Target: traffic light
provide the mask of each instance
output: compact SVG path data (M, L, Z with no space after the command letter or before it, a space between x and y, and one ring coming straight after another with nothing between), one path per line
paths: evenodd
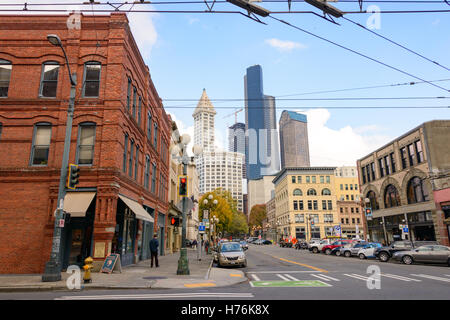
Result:
M179 182L178 191L179 196L185 197L188 196L188 191L187 180L188 182L187 176L179 176Z
M79 170L78 165L73 164L69 164L68 178L67 181L67 188L72 189L76 189L76 186L79 182Z
M367 216L371 216L372 214L372 209L370 208L365 208L365 215Z
M170 220L170 225L173 226L179 226L179 217L172 217Z

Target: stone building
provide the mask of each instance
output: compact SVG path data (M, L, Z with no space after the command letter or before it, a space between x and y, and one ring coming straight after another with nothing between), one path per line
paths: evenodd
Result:
M69 160L80 167L80 182L76 189L67 193L64 202L65 220L61 238L62 268L75 264L82 265L85 258L92 255L97 270L110 253L120 253L122 265L131 264L149 257L148 242L154 233L158 234L162 254L166 235L167 199L169 163L170 122L131 32L126 14L114 13L102 16L81 16L81 29L67 28L68 15L9 15L0 17L0 125L1 129L0 146L0 187L0 254L1 258L0 273L42 273L50 255L54 229L54 221L63 151L70 83L67 65L61 48L51 45L47 39L49 33L58 35L66 51L71 71L77 75L76 94Z
M450 200L450 146L448 142L450 135L450 120L437 120L423 123L368 155L358 160L357 164L360 177L361 192L367 207L372 208L372 217L368 217L367 221L370 240L389 242L402 239L423 240L434 240L449 246Z

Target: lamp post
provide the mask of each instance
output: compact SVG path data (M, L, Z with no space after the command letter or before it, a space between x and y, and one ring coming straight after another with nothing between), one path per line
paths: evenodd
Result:
M203 203L205 206L209 204L211 201L211 204L215 206L218 204L218 200L216 199L212 199L214 198L212 194L209 194L208 197L208 199L204 199L203 202ZM211 229L212 225L210 225L210 226L208 229L208 241L210 240L211 236ZM212 253L211 252L211 244L208 248L208 254ZM211 209L213 208L210 205ZM211 211L210 213L212 213ZM209 220L209 217L208 218Z
M65 184L67 176L68 161L70 149L70 142L72 127L77 80L76 79L76 74L71 74L68 58L60 39L57 35L51 34L46 36L50 43L55 46L60 47L63 52L67 66L71 85L67 115L64 148L61 167L57 203L57 208L55 212L55 219L54 230L50 260L46 263L44 273L42 276L42 282L55 282L61 280L61 274L62 264L61 257L63 250L63 245L61 241L62 230L63 226L60 227L60 220L64 219L64 198L66 193Z
M182 201L182 243L180 251L180 255L178 263L177 275L190 275L189 267L189 263L187 255L186 241L187 209L187 196L183 196ZM171 151L172 156L177 159L181 160L183 167L183 175L187 176L187 165L193 160L188 156L186 148L192 138L187 134L180 135L177 129L173 132L173 139L179 143L173 147ZM194 157L200 155L203 151L201 146L196 146L196 144L193 148ZM181 158L179 155L181 152Z

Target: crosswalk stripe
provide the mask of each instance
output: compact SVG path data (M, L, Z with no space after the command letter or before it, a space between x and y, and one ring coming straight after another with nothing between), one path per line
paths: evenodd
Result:
M366 281L370 278L366 277L356 274L343 274L345 275L349 277L350 277L361 280Z
M435 280L447 282L450 282L450 279L438 277L437 276L433 276L422 274L411 274L412 276L416 276L425 278Z
M402 276L390 274L380 274L383 276L399 280L410 282L410 281L421 282L421 280L410 278Z
M312 276L313 276L322 280L327 281L331 281L331 280L321 276L321 275L312 274Z
M291 280L287 278L282 275L278 274L277 275L277 276L286 281L290 281Z
M340 280L327 275L319 274L321 275L311 275L313 276L324 279L326 281L331 281L329 280L336 281L340 281Z
M284 274L284 276L294 281L300 281L300 280L288 274Z
M260 278L257 276L253 274L251 275L254 280L256 281L260 281Z

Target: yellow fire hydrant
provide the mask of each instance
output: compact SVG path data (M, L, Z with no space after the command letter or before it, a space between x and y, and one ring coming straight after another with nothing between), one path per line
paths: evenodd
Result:
M91 275L91 269L93 268L92 263L93 265L93 259L90 257L89 257L85 259L85 265L83 266L84 272L85 270L83 278L85 284L86 283L90 283L92 282Z

